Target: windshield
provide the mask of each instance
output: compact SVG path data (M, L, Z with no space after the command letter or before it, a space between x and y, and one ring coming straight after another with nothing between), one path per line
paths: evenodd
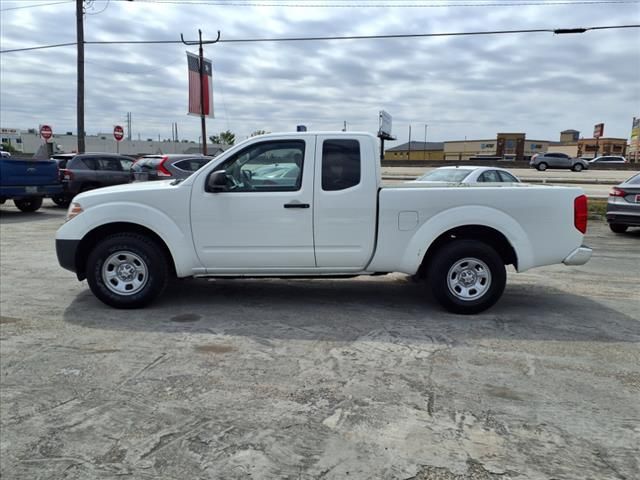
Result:
M431 181L456 183L461 182L471 173L471 170L466 169L446 168L444 169L437 169L427 173L416 180L421 181Z

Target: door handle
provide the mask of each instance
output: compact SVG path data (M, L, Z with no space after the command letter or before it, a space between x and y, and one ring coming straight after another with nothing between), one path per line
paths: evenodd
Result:
M284 203L284 208L304 208L302 209L310 208L310 204L297 202L293 202L285 204Z

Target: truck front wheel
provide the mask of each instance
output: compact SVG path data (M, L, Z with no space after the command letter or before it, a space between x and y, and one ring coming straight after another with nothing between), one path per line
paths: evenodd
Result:
M42 205L43 201L43 197L27 197L29 198L14 199L14 203L17 208L23 212L34 212L38 210Z
M487 309L496 303L503 293L506 282L506 272L504 263L498 253L488 245L479 241L462 239L454 241L444 246L437 251L428 269L428 279L431 290L434 296L442 306L453 313L468 314L478 313Z
M156 243L147 237L136 233L123 233L110 235L95 246L87 258L86 275L89 286L96 297L106 304L118 308L138 308L146 306L159 296L165 290L169 277L169 268L167 260L163 251Z

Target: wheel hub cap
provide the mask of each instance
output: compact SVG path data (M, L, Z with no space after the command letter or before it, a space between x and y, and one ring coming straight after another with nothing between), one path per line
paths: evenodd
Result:
M119 280L124 281L131 281L133 278L136 271L136 267L129 263L124 263L119 265L116 269L116 274Z
M491 273L487 265L482 260L475 258L469 257L456 261L448 272L447 282L448 288L452 295L461 300L468 301L476 300L486 294L491 285Z
M476 282L477 276L473 271L469 269L464 269L460 274L460 279L461 283L468 287L473 285Z
M142 258L138 255L129 251L119 251L109 256L103 264L101 270L103 282L110 291L118 295L132 295L142 290L148 281L148 267Z

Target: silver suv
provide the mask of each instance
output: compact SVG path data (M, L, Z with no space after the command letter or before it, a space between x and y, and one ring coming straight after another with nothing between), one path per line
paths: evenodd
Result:
M539 170L540 172L550 168L570 169L577 172L590 168L589 167L589 163L584 159L572 157L564 153L550 153L535 154L531 157L530 166Z

